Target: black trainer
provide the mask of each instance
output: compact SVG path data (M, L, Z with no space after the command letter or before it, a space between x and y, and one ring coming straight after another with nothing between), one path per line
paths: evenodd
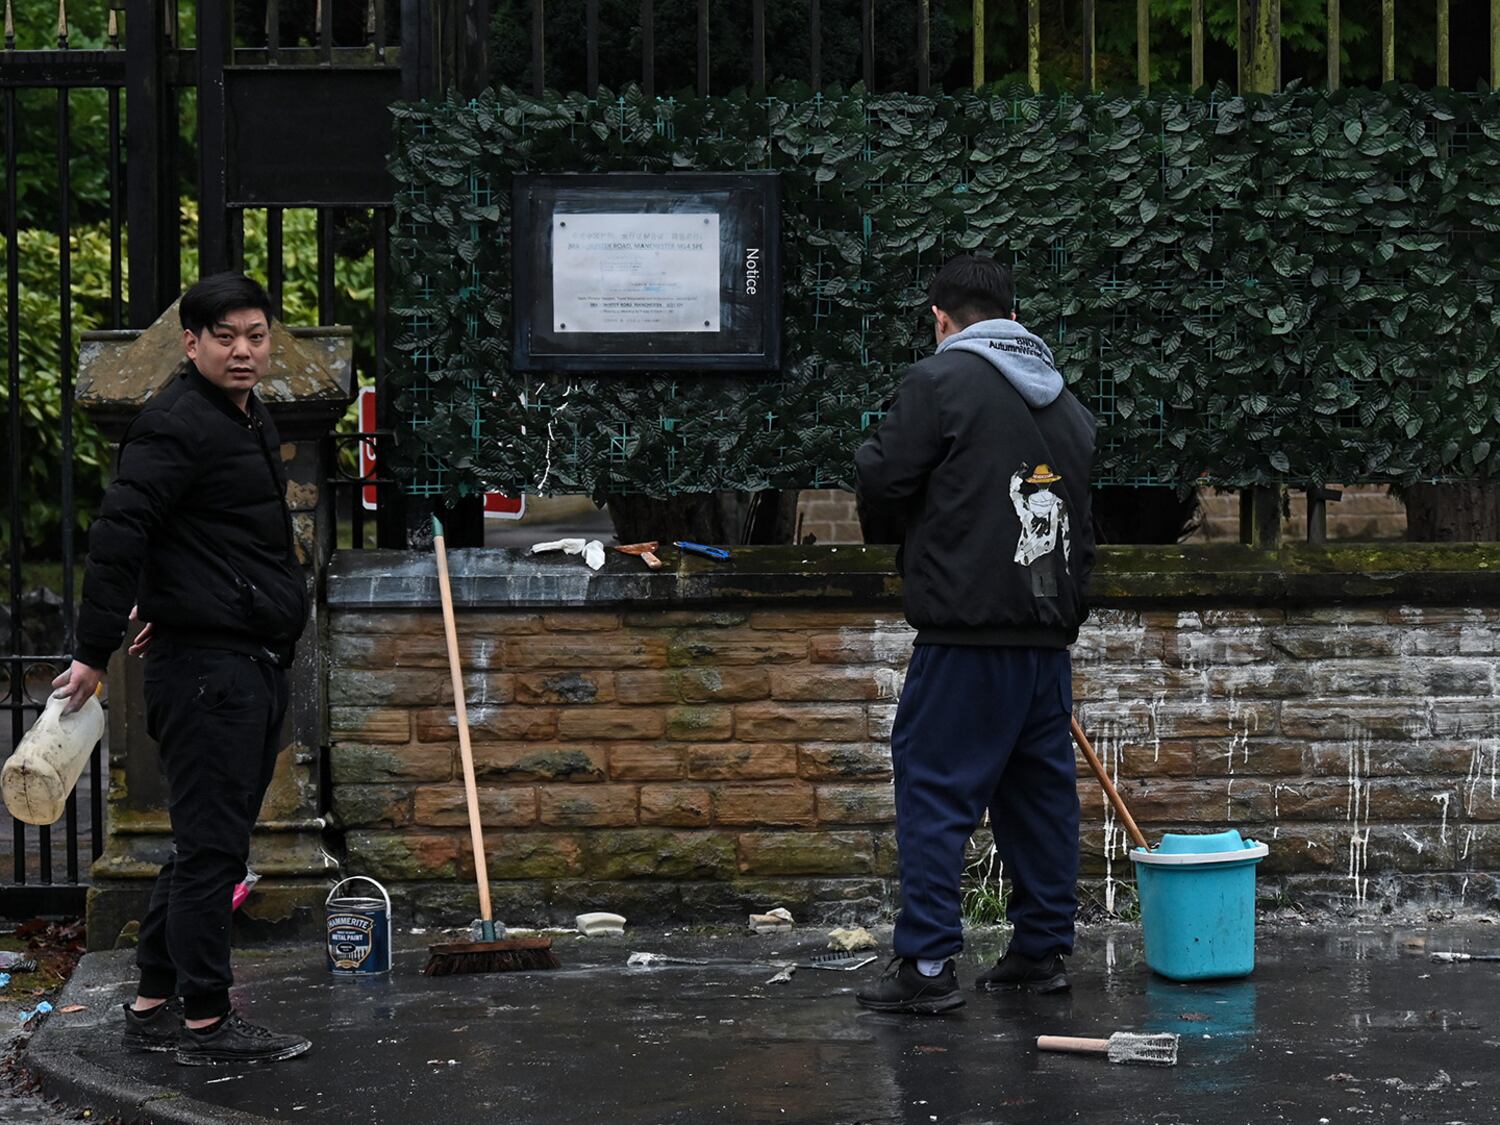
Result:
M1038 959L1030 958L1009 949L995 964L976 979L976 990L983 991L1019 990L1037 994L1048 994L1069 991L1071 986L1066 974L1062 954L1052 953Z
M863 1007L878 1011L920 1014L938 1014L964 1005L965 999L959 991L954 963L951 959L945 962L942 971L934 977L926 977L918 970L915 959L898 957L891 959L879 980L872 985L856 993L856 1000Z
M128 1049L151 1052L165 1052L174 1051L178 1048L183 1016L181 1002L175 997L144 1012L137 1012L132 1007L132 1001L124 1004L124 1029L121 1042Z
M231 1013L210 1029L196 1030L184 1026L179 1039L176 1060L178 1064L192 1066L271 1063L296 1057L308 1051L312 1043L304 1037L276 1032L245 1020L235 1013Z

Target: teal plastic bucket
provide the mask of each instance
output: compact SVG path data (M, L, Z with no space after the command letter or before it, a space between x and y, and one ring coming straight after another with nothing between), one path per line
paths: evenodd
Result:
M1238 830L1209 834L1166 834L1155 851L1136 848L1129 853L1136 870L1146 962L1153 971L1170 979L1182 981L1245 976L1253 970L1255 930L1255 867L1269 853L1266 845L1242 838Z

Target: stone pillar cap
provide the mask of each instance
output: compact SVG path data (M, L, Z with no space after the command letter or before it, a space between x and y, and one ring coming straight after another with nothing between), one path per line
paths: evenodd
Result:
M136 413L184 364L178 315L178 299L146 330L89 331L82 334L75 401L86 409L107 416ZM255 392L271 407L322 403L342 409L349 402L353 372L353 331L347 326L292 328L275 319L271 327L271 369Z

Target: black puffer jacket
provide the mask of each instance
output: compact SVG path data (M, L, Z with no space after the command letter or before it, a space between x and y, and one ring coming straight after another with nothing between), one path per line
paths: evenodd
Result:
M905 527L899 560L906 617L918 631L917 643L1013 645L1059 648L1072 644L1086 615L1085 591L1095 556L1089 488L1097 424L1088 410L1065 388L1046 406L1034 409L992 365L973 352L948 350L910 367L877 433L857 452L859 497L871 524Z
M247 415L191 366L156 395L131 422L121 443L116 478L106 491L100 516L92 525L74 657L101 669L121 642L131 605L139 603L139 618L154 623L157 634L197 645L261 654L266 649L286 664L307 616L306 580L296 560L278 433L265 406L252 392Z

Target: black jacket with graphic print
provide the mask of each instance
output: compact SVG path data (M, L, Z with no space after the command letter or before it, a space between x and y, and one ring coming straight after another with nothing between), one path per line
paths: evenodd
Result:
M1072 644L1087 613L1085 594L1095 555L1089 488L1097 424L1090 412L1066 389L1047 406L1034 410L992 365L974 353L951 350L920 361L908 370L877 432L856 453L860 503L871 524L888 523L905 528L899 557L906 617L918 631L917 643L1062 647Z
M285 665L307 617L306 579L296 559L278 432L264 404L252 392L247 414L191 365L155 395L131 422L120 445L117 476L105 492L100 517L92 524L74 656L83 663L102 668L121 641L130 607L138 601L141 619L155 624L157 635L204 647L273 655Z

